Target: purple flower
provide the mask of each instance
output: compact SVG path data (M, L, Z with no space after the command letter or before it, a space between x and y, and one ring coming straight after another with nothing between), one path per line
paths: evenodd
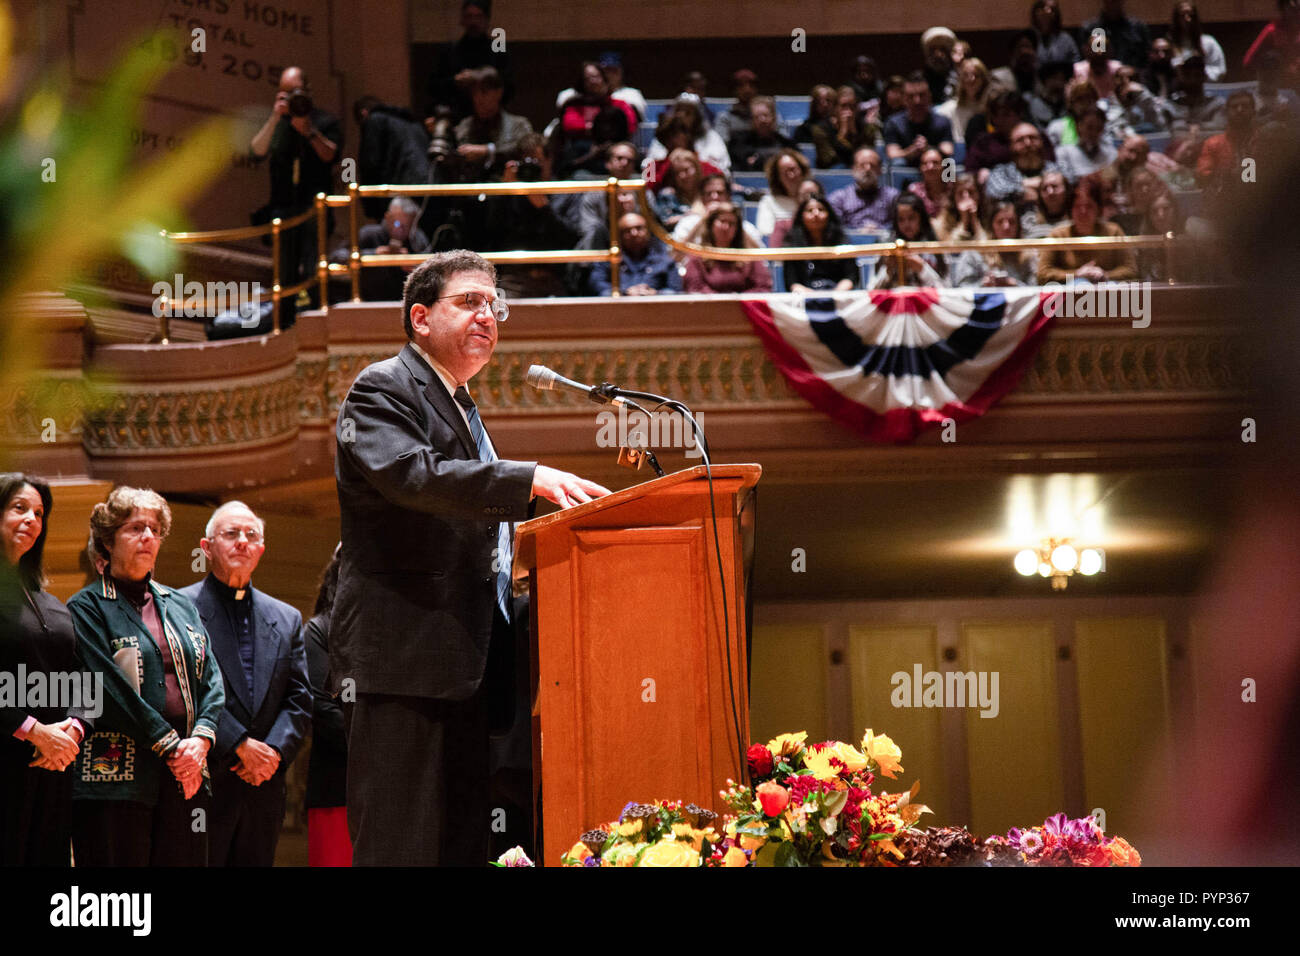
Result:
M585 867L593 867L591 866L599 867L601 864L601 859L597 856L590 856L585 859L582 864Z
M1100 834L1094 820L1091 816L1073 820L1069 820L1065 813L1059 813L1045 820L1043 827L1044 831L1057 836L1067 841L1075 841L1092 844L1100 843Z

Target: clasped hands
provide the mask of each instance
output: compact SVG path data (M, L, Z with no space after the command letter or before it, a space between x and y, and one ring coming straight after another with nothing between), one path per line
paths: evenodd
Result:
M180 784L185 800L190 799L198 790L202 783L202 773L208 751L211 745L207 738L189 737L182 740L166 759L167 765Z
M35 723L25 739L36 748L36 755L29 766L57 772L63 771L76 759L82 738L82 733L79 723L72 718L66 718L55 724Z
M271 778L277 771L282 757L276 749L261 741L248 737L235 747L235 752L239 758L231 768L241 780L252 786L259 786Z

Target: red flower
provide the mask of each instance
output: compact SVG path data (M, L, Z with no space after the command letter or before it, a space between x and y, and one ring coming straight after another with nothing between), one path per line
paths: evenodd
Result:
M774 762L771 752L764 744L754 744L748 749L747 754L748 765L751 778L755 780L769 776L773 772Z
M778 817L786 808L790 801L790 792L775 782L769 781L758 786L755 792L761 804L764 814L770 817Z

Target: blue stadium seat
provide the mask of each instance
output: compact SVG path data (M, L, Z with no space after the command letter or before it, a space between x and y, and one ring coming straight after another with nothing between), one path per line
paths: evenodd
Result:
M1175 190L1174 197L1180 210L1184 217L1200 216L1202 212L1202 190Z
M814 170L814 178L822 185L824 192L828 195L836 189L853 183L852 175L849 170Z
M896 189L903 191L909 183L920 180L921 175L918 167L899 165L891 165L887 171L888 183Z
M773 292L782 293L788 291L785 284L784 273L784 261L777 260L768 262L773 282Z
M744 217L745 221L756 226L758 213L759 202L744 202L743 207Z
M808 143L797 143L796 147L808 161L810 165L815 163L816 159L816 149L814 144Z
M775 96L778 116L780 120L793 126L798 126L807 119L809 111L809 97L805 96Z
M668 108L671 104L672 100L656 99L646 101L646 113L645 120L652 124L656 124L659 118Z
M732 105L736 103L736 99L733 95L732 97L705 97L704 101L706 106L716 115L728 111Z
M966 142L954 142L954 153L953 157L958 165L963 164L966 152Z
M767 182L764 173L760 172L735 172L732 177L733 185L739 187L750 189L758 189L765 190L767 187Z
M647 121L639 123L635 135L635 144L643 153L653 142L657 124L654 122Z
M1206 82L1203 87L1207 96L1215 96L1225 99L1235 91L1242 90L1253 92L1257 91L1258 85L1257 81L1242 81L1238 82Z
M1147 141L1152 152L1166 152L1172 140L1172 135L1167 132L1154 132L1150 133L1142 134Z

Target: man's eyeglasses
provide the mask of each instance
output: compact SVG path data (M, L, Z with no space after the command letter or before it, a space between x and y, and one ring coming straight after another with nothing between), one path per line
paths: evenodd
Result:
M262 541L263 536L260 532L253 530L246 531L241 529L228 529L220 532L216 535L226 542L232 544L236 543L242 535L246 538L249 544L256 545Z
M504 322L508 318L509 308L501 289L496 289L494 300L490 300L480 292L470 292L438 297L437 302L446 299L461 299L465 308L469 309L472 313L477 314L483 311L485 306L498 322Z

